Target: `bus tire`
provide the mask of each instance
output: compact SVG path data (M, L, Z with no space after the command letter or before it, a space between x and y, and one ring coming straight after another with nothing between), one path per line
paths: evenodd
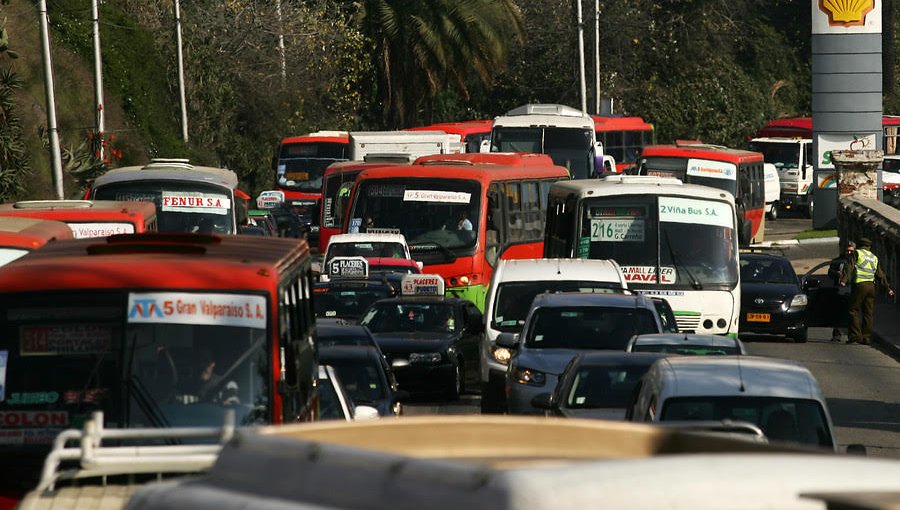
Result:
M767 215L767 218L772 221L777 221L777 220L779 216L778 208L778 204L774 202L771 206L769 211Z

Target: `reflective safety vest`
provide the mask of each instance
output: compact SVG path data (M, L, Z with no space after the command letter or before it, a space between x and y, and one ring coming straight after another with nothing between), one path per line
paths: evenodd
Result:
M874 281L878 262L877 256L867 249L860 248L856 250L857 252L857 259L855 267L856 272L855 283L872 282Z

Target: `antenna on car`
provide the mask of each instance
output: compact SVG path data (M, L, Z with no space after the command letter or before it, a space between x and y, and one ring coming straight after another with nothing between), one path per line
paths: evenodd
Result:
M737 365L740 384L739 389L740 392L745 392L745 387L743 381L742 372L741 357L737 355Z
M556 259L557 263L557 275L559 275L561 274L560 263L560 259L558 258Z

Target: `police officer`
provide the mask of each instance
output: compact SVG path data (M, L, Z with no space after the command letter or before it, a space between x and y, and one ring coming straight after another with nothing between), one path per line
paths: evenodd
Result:
M839 312L838 324L845 325L848 321L848 316L850 287L840 286L842 276L855 262L855 257L856 243L849 240L842 255L832 260L828 272L828 276L831 277L834 286L837 290L837 297L839 305ZM833 328L831 342L841 342L841 327L835 326Z
M872 332L876 279L879 286L886 288L889 296L893 296L894 292L890 287L885 274L879 266L877 256L871 252L871 240L862 237L857 244L856 256L853 266L849 265L842 276L841 286L852 285L849 308L849 316L850 320L847 344L855 343L870 344Z

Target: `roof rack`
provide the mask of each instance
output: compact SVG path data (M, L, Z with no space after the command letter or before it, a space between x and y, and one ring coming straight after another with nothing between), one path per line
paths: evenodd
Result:
M189 159L185 158L153 158L150 162L141 169L148 170L166 168L174 168L192 170L193 166L189 163Z
M46 459L37 491L54 490L58 481L117 475L181 473L194 473L206 471L214 464L223 445L234 436L234 410L226 409L222 427L141 428L129 429L108 429L103 427L103 413L99 411L93 413L91 418L85 422L83 430L69 429L62 432L55 439L52 450ZM182 444L181 440L204 440L217 439L217 444ZM79 461L79 467L68 469L59 469L64 461ZM132 444L114 446L104 445L104 441L126 441ZM68 447L69 442L79 441L79 447ZM170 444L158 444L165 441Z

